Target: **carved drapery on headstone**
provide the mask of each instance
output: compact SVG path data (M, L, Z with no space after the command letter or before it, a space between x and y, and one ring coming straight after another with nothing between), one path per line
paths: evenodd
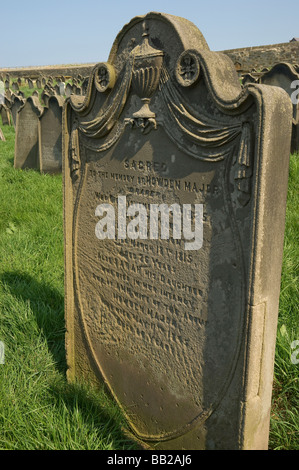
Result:
M164 14L150 13L144 17L135 17L117 36L108 61L95 66L89 80L85 96L71 96L67 101L63 116L64 150L64 191L66 298L68 377L72 379L83 374L96 381L104 380L126 417L133 432L138 439L161 449L255 449L267 447L275 339L275 322L278 302L291 125L291 106L284 92L255 84L242 88L233 64L225 55L211 52L199 30L187 20ZM164 204L173 215L168 220L168 232L158 235L166 218L155 233L150 215ZM187 211L192 207L199 215L193 219L194 234L196 223L201 223L202 236L188 249ZM105 209L113 222L111 230L101 231ZM264 211L270 203L276 210ZM183 216L178 222L175 213Z

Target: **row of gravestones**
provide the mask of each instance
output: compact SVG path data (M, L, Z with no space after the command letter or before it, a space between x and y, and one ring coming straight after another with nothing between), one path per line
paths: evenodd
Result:
M25 83L31 89L37 88L38 89L42 89L47 86L55 89L56 93L62 95L68 96L74 93L77 94L83 94L87 87L88 83L88 77L83 77L79 74L78 77L74 77L66 83L66 79L62 76L54 78L50 77L40 77L35 80L29 78L23 79L19 78L15 81L11 81L11 80L7 74L4 78L0 75L0 81L3 81L5 89L9 89L11 87L14 92L19 91L21 86ZM54 81L57 83L54 85Z
M38 169L43 173L56 173L61 172L62 166L62 109L64 102L64 98L54 95L49 98L47 107L42 107L37 96L31 96L21 105L16 114L16 130L15 147L14 168L27 168Z
M55 108L55 113L61 127L61 107L64 101L64 97L70 96L72 94L81 95L83 91L86 92L88 80L83 80L83 87L80 86L81 77L75 78L66 87L62 77L57 79L57 83L53 87L53 81L50 77L45 84L41 96L36 88L32 93L33 100L29 100L31 103L38 104L38 108L42 111L40 117L39 147L36 143L32 143L32 148L38 148L39 155L33 157L33 151L27 158L20 156L21 148L16 146L16 159L15 166L18 168L39 168L44 172L54 172L61 171L61 129L58 131L57 119L54 125L54 121L50 117L53 113ZM28 136L28 140L36 141L36 131L37 127L34 119L26 123L26 119L22 119L24 114L25 116L27 107L23 92L19 90L14 92L9 89L5 89L5 83L0 81L0 110L3 126L13 124L16 130L16 143L18 140L18 136L24 134L24 125ZM46 125L44 122L52 125L53 129L48 131L54 133L52 137L56 139L51 154L49 138L44 139ZM4 136L1 129L0 139L4 141ZM46 109L43 111L42 105L51 110L51 112ZM31 125L32 125L32 132L28 132ZM45 150L44 141L46 145L49 150ZM22 148L26 154L26 147ZM21 109L19 120L17 118ZM56 106L59 102L59 107ZM41 103L39 101L40 96Z
M62 166L62 109L64 102L64 98L56 95L50 96L47 102L47 106L42 106L39 100L38 96L33 95L25 100L23 97L12 94L10 99L0 94L1 101L0 108L1 116L3 125L10 125L12 122L16 130L15 147L14 168L30 168L38 169L44 173L54 173L61 172ZM5 140L2 130L0 131L0 140Z
M291 153L299 152L299 106L298 93L299 75L299 67L293 66L287 63L278 63L270 69L266 69L258 74L245 74L242 78L242 84L245 86L251 83L262 84L280 87L286 91L290 98L292 103L293 109L292 139L291 144Z

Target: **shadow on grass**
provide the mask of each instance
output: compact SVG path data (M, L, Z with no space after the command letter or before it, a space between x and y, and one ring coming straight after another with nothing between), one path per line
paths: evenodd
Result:
M61 415L63 409L68 409L68 419L77 426L76 416L80 413L82 422L87 430L93 433L95 439L94 444L98 441L103 443L103 448L111 448L111 450L132 449L140 449L137 443L129 437L124 430L125 426L124 420L117 406L113 401L108 391L103 387L99 390L86 384L75 383L70 385L65 381L67 368L65 350L64 298L58 290L44 283L39 282L27 273L14 271L3 273L0 279L16 300L28 302L35 316L38 327L46 340L48 348L55 362L57 369L65 378L49 386L49 396L51 403L57 411L57 416ZM86 439L82 437L78 445L82 447L82 442L89 442L87 434ZM70 436L69 446L77 446Z
M66 407L71 416L75 417L73 425L80 428L80 440L90 442L89 449L108 450L136 450L141 449L137 442L133 440L126 430L126 423L120 411L103 386L99 390L87 384L74 383L66 386L62 384L52 388L50 391L54 400L54 405L59 409ZM82 424L78 414L82 415Z
M22 301L30 303L30 307L35 316L37 324L47 342L49 351L52 355L58 370L65 375L67 367L66 363L65 344L65 331L64 308L64 298L58 290L44 283L39 282L30 275L22 272L4 272L1 277L1 281L9 288L11 295Z

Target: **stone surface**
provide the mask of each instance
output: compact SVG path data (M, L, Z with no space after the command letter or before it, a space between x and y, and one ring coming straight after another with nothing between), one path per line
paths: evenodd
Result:
M5 103L5 85L3 81L1 79L0 81L0 106Z
M23 169L27 168L32 169L39 169L38 144L38 127L39 117L43 111L43 109L39 102L38 97L32 96L27 98L25 104L21 107L17 113L16 128L15 148L14 167Z
M26 100L21 97L17 97L19 96L14 95L12 101L11 107L10 109L12 117L13 124L16 129L16 123L18 110L24 105L25 101Z
M70 96L73 92L73 88L71 84L69 83L68 82L65 88L65 94L66 96Z
M190 21L167 14L150 13L144 17L136 17L124 27L115 40L107 63L100 63L93 69L85 96L70 95L63 110L63 177L64 191L66 343L69 380L82 379L105 383L123 412L134 435L138 440L156 449L267 449L283 242L292 115L291 101L283 90L253 83L242 89L233 62L223 54L211 52L201 32ZM155 218L156 209L165 210L159 224Z
M65 83L61 81L59 85L59 95L64 96L65 96Z
M222 52L229 56L233 62L240 62L242 71L247 72L253 68L261 70L265 68L270 68L278 63L285 62L289 63L293 65L298 64L299 58L299 43L290 42L286 43L283 43L271 45L265 45L253 47L248 47L222 51Z
M285 63L281 63L276 65L269 71L263 74L259 79L260 83L268 85L281 87L283 89L287 92L291 100L293 108L293 124L292 129L291 152L299 152L299 91L298 93L299 85L299 74L291 64Z
M8 108L6 104L2 104L1 106L0 104L0 110L2 121L3 126L8 125L10 125L10 113Z
M28 77L28 81L27 79L29 89L33 89L34 88L34 84L32 80L29 78Z
M39 119L39 159L40 171L43 173L54 173L61 172L62 168L62 107L65 100L59 96L53 96L49 98L47 108L45 108L43 113Z
M5 141L6 140L2 130L0 127L0 141Z

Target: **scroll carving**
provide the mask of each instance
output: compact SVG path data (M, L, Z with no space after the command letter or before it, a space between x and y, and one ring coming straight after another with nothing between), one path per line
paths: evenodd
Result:
M73 128L71 133L70 146L70 169L72 180L75 181L78 177L81 164L80 158L79 147L79 146L78 123L76 121L75 124Z

